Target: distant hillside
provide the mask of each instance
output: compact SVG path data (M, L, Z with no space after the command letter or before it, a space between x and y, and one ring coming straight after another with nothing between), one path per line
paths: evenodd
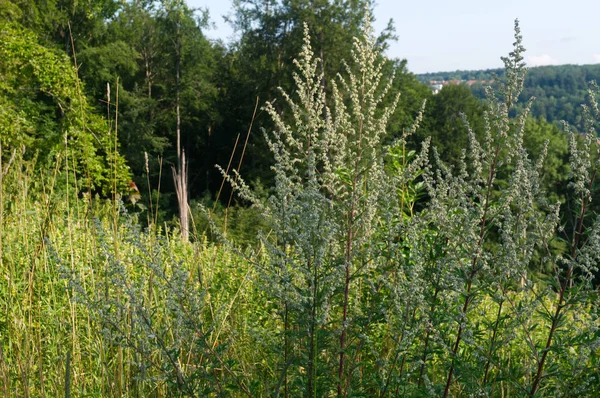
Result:
M466 81L471 80L492 80L495 73L497 75L503 73L504 69L489 69L485 70L459 70L452 72L442 72L419 74L416 75L419 80L427 84L431 81L443 81L462 80Z
M600 64L592 65L573 65L547 66L530 68L525 81L525 86L519 101L525 101L532 96L536 97L532 110L532 117L542 117L551 122L564 120L575 126L580 126L582 111L580 105L586 102L588 85L591 80L600 81ZM462 81L469 84L474 94L480 98L484 97L483 85L473 81L489 81L493 79L495 74L499 76L503 73L503 69L491 69L487 70L461 71L420 74L417 78L428 85L433 81L437 82L434 88L439 87L439 82Z

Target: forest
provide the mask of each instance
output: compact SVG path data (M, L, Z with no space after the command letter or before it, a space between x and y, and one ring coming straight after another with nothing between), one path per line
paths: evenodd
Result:
M527 68L524 61L527 40L514 20L513 51L498 55L505 67L501 70L448 72L416 76L410 72L410 60L388 59L383 54L395 36L392 22L377 36L372 27L373 4L366 0L235 0L230 18L237 38L229 44L205 37L210 21L208 10L191 9L183 0L0 0L0 395L8 397L410 397L441 396L596 397L600 395L600 217L597 174L600 165L598 65ZM449 84L433 95L429 80L486 80L486 84Z
M518 100L525 102L532 97L536 98L531 109L531 116L535 118L541 118L556 124L565 121L574 126L581 126L583 121L583 109L580 105L585 104L589 87L589 82L600 80L600 64L576 65L542 66L530 68L525 78L524 87ZM502 76L504 70L498 69L485 70L463 71L421 74L416 76L420 81L427 84L431 81L450 81L454 80L463 81L475 80L480 81L492 81L497 76ZM484 84L476 83L470 86L475 96L481 100L485 99Z

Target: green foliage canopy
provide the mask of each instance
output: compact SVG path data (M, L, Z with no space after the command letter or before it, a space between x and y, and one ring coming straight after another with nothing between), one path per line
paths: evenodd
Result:
M0 124L0 137L5 157L13 151L26 151L32 156L37 155L49 162L57 155L67 155L69 164L82 179L82 183L90 188L108 191L111 184L111 173L115 172L121 186L129 180L129 172L124 160L115 149L112 135L105 120L93 112L80 90L81 86L76 71L65 55L41 45L33 32L15 23L3 23L0 28Z

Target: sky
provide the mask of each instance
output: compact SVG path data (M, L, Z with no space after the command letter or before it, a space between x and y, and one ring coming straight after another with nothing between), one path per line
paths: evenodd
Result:
M511 51L514 40L514 19L519 18L525 49L525 59L529 67L545 65L600 63L600 0L415 0L411 1L393 0L378 0L375 4L375 33L381 32L391 17L399 40L391 43L386 55L390 58L408 59L408 69L415 73L498 68L503 66L500 57ZM231 13L232 0L187 0L189 7L207 8L214 27L205 33L210 39L235 40L235 33L222 17Z

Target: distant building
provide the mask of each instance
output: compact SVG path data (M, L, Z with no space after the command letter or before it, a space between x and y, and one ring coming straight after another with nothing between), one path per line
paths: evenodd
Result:
M437 94L443 88L443 84L441 83L436 83L434 84L430 84L430 88L432 89L433 94Z
M429 81L429 86L433 93L433 94L437 94L445 85L452 85L465 84L469 86L469 87L475 84L479 83L485 85L491 85L495 80L462 80L454 79L456 80L443 80L445 81L433 80Z

